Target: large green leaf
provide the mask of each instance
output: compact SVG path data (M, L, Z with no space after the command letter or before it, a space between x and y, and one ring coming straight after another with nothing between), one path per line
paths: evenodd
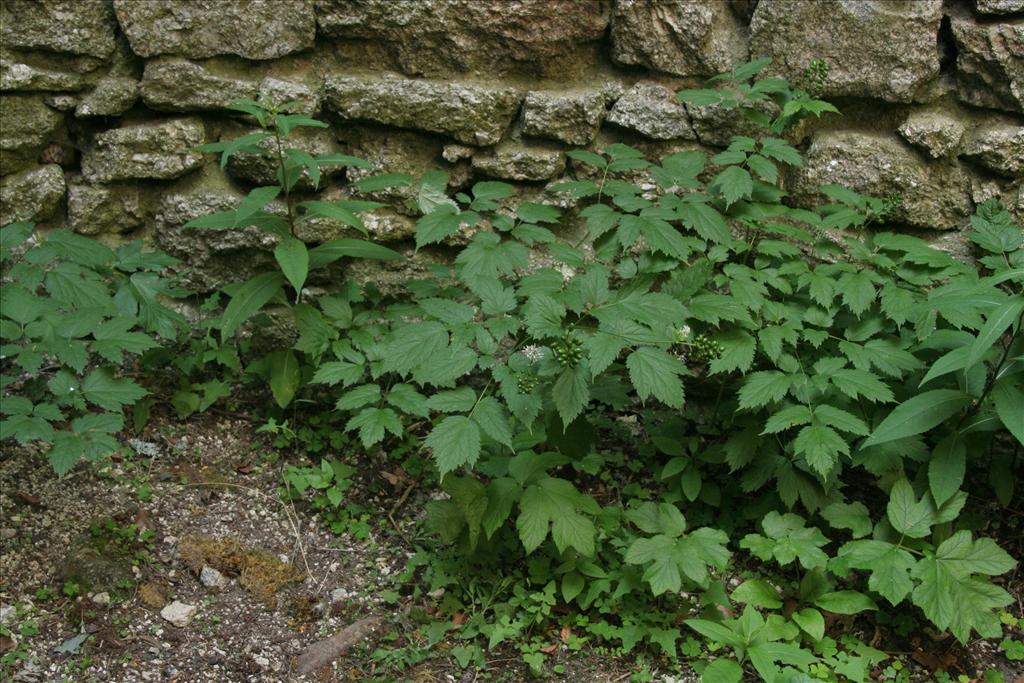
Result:
M679 377L686 369L685 365L678 359L667 352L657 348L644 346L631 353L626 362L630 378L641 400L645 400L652 395L670 407L681 408L684 401L684 391L682 382Z
M1007 376L998 380L992 388L992 397L996 412L1003 424L1016 438L1020 443L1024 445L1024 394L1019 385L1014 383L1017 377Z
M405 258L402 254L383 246L363 240L345 238L327 242L312 249L309 253L309 267L313 270L323 267L343 257L357 258L377 260L400 260Z
M934 450L928 466L928 476L930 489L936 504L941 506L955 494L963 482L966 469L966 446L956 433L942 441Z
M939 389L918 394L895 408L875 429L862 445L862 448L877 445L926 432L949 418L971 403L971 397L962 391Z
M242 200L235 212L235 216L234 223L235 227L243 226L247 224L247 220L262 209L280 194L282 188L278 186L268 186L254 189Z
M979 332L977 337L970 347L970 351L964 367L970 367L980 360L983 356L998 340L1002 335L1020 316L1024 308L1024 299L1018 297L1010 300L995 310L988 316L985 324Z
M552 395L557 409L564 425L570 425L582 411L589 401L589 372L584 363L580 363L573 367L565 369L555 382L552 391Z
M918 500L909 481L905 478L896 481L890 491L890 499L887 506L887 511L890 523L899 532L911 538L922 538L928 535L931 527L936 521L932 506L926 497Z
M308 274L310 257L305 244L301 240L290 238L281 242L274 250L274 256L283 273L298 295L301 291Z
M255 276L240 286L234 293L221 318L221 328L222 342L226 342L239 327L276 295L280 293L283 280L282 275L273 271Z
M106 410L118 411L125 405L130 405L147 394L148 392L131 380L114 378L109 369L101 368L93 371L82 381L82 391L86 398L92 403Z
M480 431L476 423L464 416L454 415L447 417L432 430L425 440L424 445L433 452L435 461L442 476L460 467L470 468L476 461L480 452Z
M295 353L289 349L276 351L270 354L269 359L270 387L276 403L282 408L290 404L300 385L301 377L298 359Z

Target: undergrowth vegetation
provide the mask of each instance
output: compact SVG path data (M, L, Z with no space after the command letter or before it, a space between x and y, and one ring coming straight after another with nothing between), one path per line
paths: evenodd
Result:
M558 627L571 650L588 643L619 653L643 650L691 665L709 683L737 683L747 671L766 681L863 681L888 655L872 632L907 612L960 641L1001 636L1000 610L1013 600L1000 581L1016 561L981 531L985 521L969 513L969 494L1007 507L1019 496L1024 410L1024 232L996 200L979 206L968 234L979 255L967 264L917 238L887 230L886 217L899 197L871 198L834 185L820 188L829 202L812 210L787 206L781 180L802 158L786 137L794 124L835 108L779 78L756 78L763 61L715 78L708 89L680 92L683 101L738 111L763 129L758 137L737 136L721 153L677 152L654 162L626 144L570 153L580 171L576 180L553 187L574 209L517 200L511 185L484 181L448 197L448 175L433 171L418 180L417 248L471 235L451 265L430 265L399 300L324 274L343 258L399 259L399 253L358 238L309 245L296 237L300 221L330 220L367 235L359 214L383 205L362 199L297 201L300 177L316 185L325 165L366 166L353 156L313 157L286 145L292 129L326 124L262 102L237 103L265 132L205 146L225 163L233 153L272 154L278 161L278 185L254 189L236 210L196 219L192 229L260 228L277 236L276 269L225 289L201 307L197 335L164 302L183 293L160 274L174 262L130 244L113 251L65 231L36 236L25 223L3 229L4 438L44 444L57 473L116 450L122 407L135 404L135 429L146 422L148 367L176 366L175 406L183 416L210 406L246 376L267 382L277 406L266 427L294 445L311 444L312 461L287 468L284 495L310 501L341 534L359 527L341 512L358 450L428 455L434 467L415 471L421 486L438 485L444 494L427 504L426 532L407 575L412 596L440 595L444 621L428 638L455 637L459 665L484 664L483 649L512 644L535 675L547 671L547 631ZM262 348L246 335L282 320L293 321L298 341L290 348ZM295 421L296 405L323 405L328 394L334 413L314 430ZM412 181L391 173L354 183L364 193ZM124 354L144 354L133 379L116 376ZM586 224L583 238L566 242L562 226L576 216Z

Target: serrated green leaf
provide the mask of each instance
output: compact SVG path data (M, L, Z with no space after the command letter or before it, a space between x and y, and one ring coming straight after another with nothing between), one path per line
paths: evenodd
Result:
M472 418L478 425L482 431L497 442L512 448L512 433L504 409L499 401L492 396L486 396L478 402L473 410Z
M110 370L103 368L92 371L82 382L82 391L86 399L103 409L113 411L121 410L123 406L130 405L147 394L148 392L130 379L120 379L114 378Z
M460 467L470 468L475 464L480 452L480 434L478 426L469 418L459 415L453 415L447 417L432 430L423 443L432 453L442 477L446 474Z
M734 589L731 596L733 600L742 604L749 604L759 608L776 609L781 607L783 603L777 589L765 581L758 579L748 579Z
M552 397L564 425L570 425L587 405L590 397L588 370L585 363L580 363L575 366L564 370L555 382L552 389Z
M638 349L629 355L626 362L630 378L641 400L645 400L652 395L670 407L681 408L684 401L683 384L679 377L687 369L682 362L667 352L653 347L645 346Z
M888 518L893 527L899 532L911 538L921 538L928 535L931 527L936 521L930 505L927 499L918 500L909 481L905 478L896 481L890 491L890 497L887 508Z

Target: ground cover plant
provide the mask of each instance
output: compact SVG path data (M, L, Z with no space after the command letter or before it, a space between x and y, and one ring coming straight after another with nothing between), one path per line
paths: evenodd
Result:
M210 152L270 154L278 159L278 185L254 189L236 210L192 221L195 230L255 226L277 235L276 269L228 289L228 305L211 316L191 369L212 360L235 374L184 387L183 414L208 406L202 388L247 376L266 380L277 405L266 426L296 448L318 442L313 461L287 468L283 495L310 502L341 534L358 532L346 503L356 452L384 451L405 463L420 487L444 492L426 505L425 533L398 589L412 608L427 595L441 596L420 642L410 637L373 655L392 669L420 661L443 637L460 643L450 651L461 667L483 666L485 648L513 647L534 675L550 674L551 630L572 652L587 645L684 661L710 683L735 683L747 675L766 681L866 681L889 659L878 629L899 634L901 616L960 641L1003 637L1011 597L1003 579L1017 564L971 511L969 493L1010 507L1019 496L1024 415L1024 231L996 200L979 205L968 234L979 257L966 264L918 239L889 229L886 216L900 198L870 198L835 185L821 188L827 202L813 210L787 206L781 179L803 159L786 135L802 119L835 109L809 92L777 78L757 78L764 61L739 66L702 89L679 93L686 103L734 110L761 127L759 136L736 136L722 153L678 152L654 162L626 144L572 153L578 178L552 189L571 199L587 233L567 242L561 227L574 216L551 204L519 202L509 184L482 181L449 197L447 175L432 171L418 180L416 246L444 245L458 233L472 235L450 265L433 265L395 301L348 281L319 297L306 285L312 273L342 258L400 258L398 253L356 238L309 246L296 237L297 221L327 218L366 233L357 214L381 206L375 202L299 200L294 191L301 176L317 186L321 166L364 164L353 157L314 158L286 146L292 128L324 124L263 103L239 102L265 132L208 146ZM55 442L50 461L62 472L78 461L57 450L60 398L48 398L40 378L79 373L85 398L104 413L73 403L77 421L104 418L117 433L120 407L143 397L141 387L43 342L56 336L114 362L90 325L66 333L33 308L4 305L4 347L25 376L4 381L25 396L5 405L4 437ZM61 312L97 303L64 300L47 264L88 250L60 250L61 240L86 238L51 232L52 255L8 270L23 298L46 288ZM120 321L121 350L147 352L156 343L133 328L161 333L162 315L140 313L151 298L116 294L132 318L108 308L94 314ZM259 312L267 306L284 307L299 337L295 345L248 356L237 332L269 321ZM79 278L114 283L111 257L74 265ZM327 392L334 408L312 430L297 421L296 405L322 404ZM4 229L5 259L30 231L15 225ZM360 181L365 191L411 180L387 175ZM97 371L124 394L85 389ZM118 445L108 437L86 457L103 457ZM157 270L171 264L159 257L133 268ZM39 372L52 355L63 365Z

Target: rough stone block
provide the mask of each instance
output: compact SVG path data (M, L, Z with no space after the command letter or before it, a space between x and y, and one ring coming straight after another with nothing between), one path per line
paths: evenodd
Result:
M113 0L118 22L127 36L133 52L142 57L170 54L196 59L229 54L255 60L272 59L312 47L315 36L315 19L311 0L249 0L243 3L236 0Z
M253 80L218 75L206 67L181 58L163 58L147 62L140 87L142 99L148 107L161 111L190 111L223 109L234 99L255 99L259 93L258 83Z
M954 115L938 110L925 110L912 112L899 127L898 132L907 142L924 152L934 160L954 153L959 146L966 128Z
M63 116L47 106L40 95L5 95L0 106L0 175L6 175L27 167L33 164L46 144L52 140L63 120Z
M963 156L994 173L1012 178L1021 178L1024 174L1024 127L1010 124L993 123L972 132L964 146Z
M127 232L143 226L145 217L139 188L130 184L110 186L95 186L80 184L73 184L68 187L68 226L77 233L90 235Z
M88 181L102 183L118 180L139 179L167 179L176 178L200 167L203 162L203 155L195 149L205 141L205 131L202 121L196 118L183 118L112 129L98 134L90 148L84 153L82 163L83 174Z
M1008 14L1024 12L1024 0L975 0L975 8L978 13L983 14Z
M82 74L67 70L50 68L24 63L19 60L7 57L0 57L0 91L46 91L57 92L77 91L85 87L85 80Z
M0 5L0 40L6 48L36 49L104 58L111 54L115 46L115 23L109 0L5 0Z
M0 183L0 225L21 221L45 222L49 219L54 218L64 197L66 186L63 170L55 164L47 164L4 177Z
M817 188L823 184L841 184L863 194L880 197L899 192L904 201L891 217L894 222L918 228L937 230L957 229L966 224L973 209L968 175L957 165L944 162L926 161L892 136L848 131L831 131L817 134L808 150L805 167L793 170L794 176L788 187L796 201L808 205L821 200Z
M472 169L485 176L507 180L526 181L548 180L562 174L565 169L566 162L565 155L560 151L536 147L528 147L516 145L502 145L489 152L475 154L472 159Z
M557 74L584 68L597 61L597 45L608 25L611 2L606 0L371 0L316 0L318 29L321 35L336 39L365 41L369 46L382 49L391 64L406 74L432 77L465 72L493 75L512 71Z
M405 79L371 79L352 77L327 77L324 89L324 104L342 119L367 121L449 135L458 141L476 145L495 145L507 129L522 99L520 94L513 88L497 88L449 82Z
M577 93L532 91L527 94L523 104L522 132L526 135L558 140L570 145L587 145L593 140L605 115L605 93L598 91L587 91Z
M135 103L138 97L139 84L135 79L123 77L108 77L100 80L92 91L84 96L74 111L76 117L102 116L118 116L129 110Z
M957 17L952 20L952 28L957 48L957 91L960 99L975 106L997 108L1024 113L1024 19L999 23L979 23L971 19Z
M751 57L772 57L771 71L794 80L815 60L825 60L830 67L824 90L825 96L850 96L874 98L897 102L912 102L923 98L939 74L940 62L936 42L943 14L942 0L760 0L751 23Z
M747 61L746 32L727 0L703 0L697 3L690 0L618 0L615 5L612 23L613 60L623 64L637 65L672 74L688 76L710 76L730 69L735 64Z
M639 83L617 100L608 116L608 121L630 130L636 131L649 138L658 140L681 139L696 139L685 106L676 99L674 91L662 85L649 83Z

